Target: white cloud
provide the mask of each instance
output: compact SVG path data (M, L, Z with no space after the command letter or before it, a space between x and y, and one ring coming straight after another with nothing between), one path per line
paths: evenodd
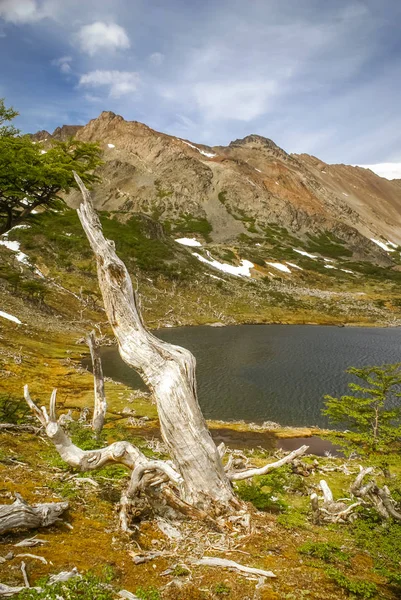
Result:
M367 169L369 169L381 177L391 180L394 179L401 179L401 163L378 163L380 164L366 165L352 165L357 166Z
M119 49L128 49L130 46L130 41L124 28L114 23L109 24L99 21L81 27L81 28L76 36L81 50L91 56L102 50L111 51Z
M209 119L217 120L222 119L233 119L247 122L269 111L269 102L273 96L277 95L278 87L276 81L232 81L230 82L208 82L195 84L194 89L194 93L195 99L204 116Z
M136 91L140 82L140 78L137 72L120 71L116 70L110 71L95 70L85 74L80 77L79 85L85 87L90 87L95 88L105 86L109 86L109 96L113 98L118 98L126 94L132 93Z
M152 53L149 57L149 62L154 66L159 66L163 63L165 58L164 54L163 54L159 52L154 52L156 53Z
M57 59L51 60L51 64L60 68L60 70L63 74L67 74L71 72L71 68L70 64L72 61L72 57L70 56L64 56Z
M40 9L36 0L0 0L0 17L6 21L15 24L21 24L33 22L45 17L46 16L45 12Z

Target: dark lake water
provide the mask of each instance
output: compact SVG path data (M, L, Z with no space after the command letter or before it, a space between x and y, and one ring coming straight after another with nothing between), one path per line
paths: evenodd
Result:
M203 326L159 330L155 334L165 340L191 349L197 360L197 373L199 401L206 418L229 421L242 420L256 422L270 420L285 425L312 425L327 426L327 421L321 414L324 394L340 395L346 392L350 376L345 373L347 366L362 366L401 362L401 328L342 328L325 326L285 325L242 325L217 328ZM104 374L135 388L144 387L138 375L122 361L116 349L108 347L102 351Z

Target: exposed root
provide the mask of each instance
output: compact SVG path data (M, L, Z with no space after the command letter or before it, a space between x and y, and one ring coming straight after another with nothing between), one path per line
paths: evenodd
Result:
M323 502L320 506L317 494L313 493L310 498L311 500L312 520L314 524L331 523L340 523L351 522L357 518L355 511L360 505L374 507L381 517L386 520L392 518L401 522L401 514L395 507L396 504L387 486L380 488L374 480L369 481L367 484L363 485L364 478L374 472L372 467L364 468L360 467L360 471L350 489L352 495L359 499L348 506L344 501L334 501L330 488L325 480L321 480L320 484L323 494Z

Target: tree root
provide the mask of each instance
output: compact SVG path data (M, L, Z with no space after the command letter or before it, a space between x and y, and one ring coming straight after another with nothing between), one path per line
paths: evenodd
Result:
M360 467L360 471L350 489L351 493L357 500L349 505L342 501L334 501L330 488L325 480L321 480L320 484L323 494L323 504L319 506L319 500L317 494L313 493L310 498L311 502L312 520L313 524L332 523L340 523L351 522L357 518L355 511L359 506L369 506L374 508L385 521L391 518L401 522L401 514L395 507L396 504L387 486L380 488L374 480L369 481L367 484L363 485L364 478L374 472L372 467L364 468Z

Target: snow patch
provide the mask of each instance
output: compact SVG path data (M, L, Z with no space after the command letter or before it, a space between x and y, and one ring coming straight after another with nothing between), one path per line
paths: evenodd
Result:
M108 148L115 148L115 145L110 143L107 144Z
M287 264L292 267L300 270L303 270L303 268L299 266L294 263L286 261L286 265Z
M183 142L183 143L196 150L202 154L203 155L209 158L212 158L216 156L216 154L214 153L207 152L200 149L194 145L181 139L179 140Z
M235 266L223 263L216 260L208 253L211 260L209 260L197 253L192 253L196 258L202 262L208 264L213 267L221 271L232 275L239 276L244 276L251 277L250 269L254 267L253 263L247 260L241 260L241 264L239 266Z
M255 172L256 171L260 173L263 172L259 169L255 168Z
M337 269L335 266L331 265L325 265L323 266L327 269Z
M267 264L283 272L290 273L291 275L291 271L287 266L280 263L270 262L266 261L266 265Z
M370 238L372 242L373 242L383 249L384 250L388 252L393 252L395 251L394 248L389 248L387 244L378 240L371 238Z
M332 259L324 258L322 259L326 262L334 262L334 260Z
M22 322L16 317L10 314L3 311L0 311L0 317L2 317L9 320L14 322L18 324L22 324Z
M387 244L393 246L394 248L398 248L398 245L390 241L387 241Z
M339 269L342 271L346 273L353 274L354 274L354 272L350 270L344 269Z
M350 196L348 194L343 192L342 194L347 197Z
M40 152L42 155L47 153L47 151L43 150L40 151Z
M309 253L305 251L294 249L292 250L304 256L306 256L313 259L318 259L318 257Z
M249 179L247 179L247 182L251 184L252 186L256 187L256 184Z
M26 254L19 250L20 246L20 242L19 242L15 240L11 241L7 239L3 240L0 240L0 245L4 246L10 250L16 253L16 258L18 261L28 265L30 264L28 256Z
M201 247L201 243L195 239L191 238L181 238L179 239L175 239L176 242L183 245L193 247Z

